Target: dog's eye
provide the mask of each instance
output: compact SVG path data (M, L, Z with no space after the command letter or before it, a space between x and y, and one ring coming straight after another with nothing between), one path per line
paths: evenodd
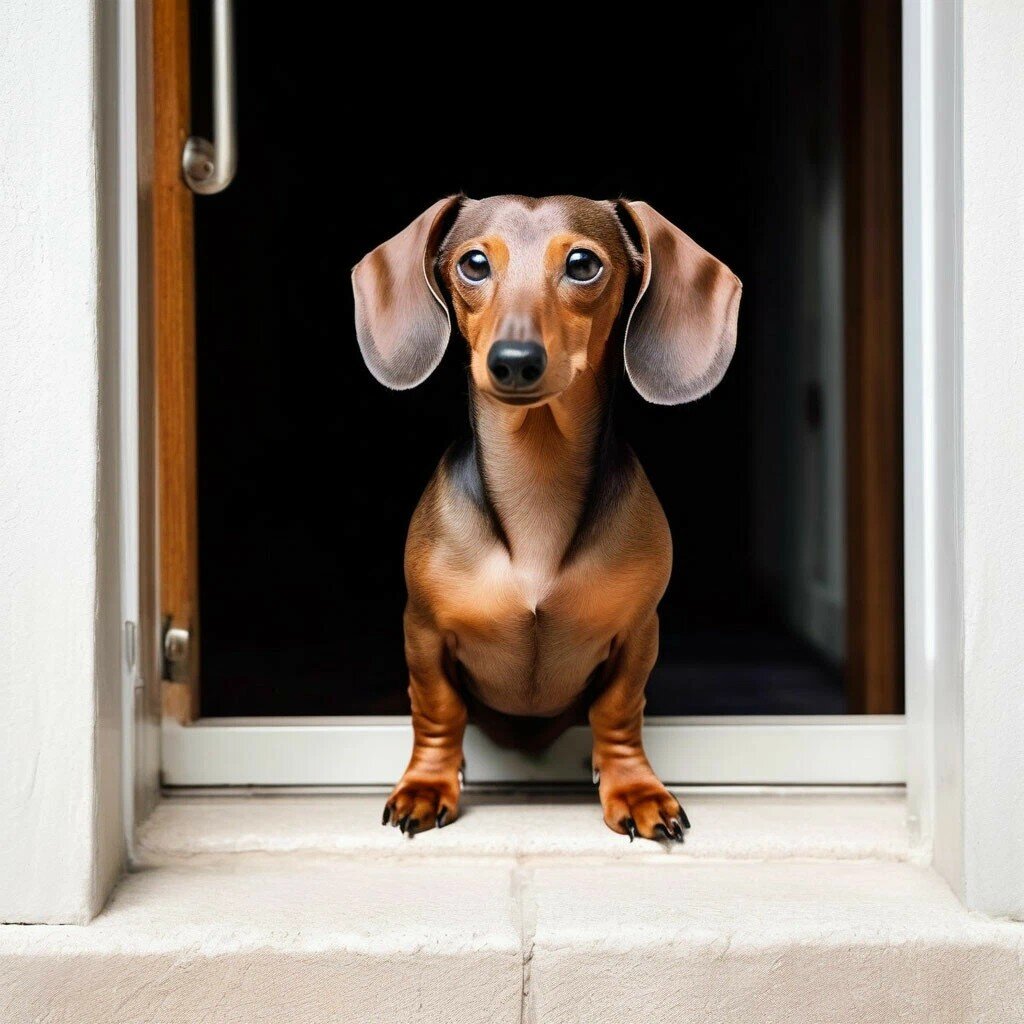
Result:
M566 274L571 280L582 283L588 283L594 281L601 273L603 266L597 255L591 251L584 249L574 249L569 254L566 260Z
M458 262L458 270L461 277L471 283L478 283L487 279L490 275L490 264L485 254L479 250L472 250L460 258Z

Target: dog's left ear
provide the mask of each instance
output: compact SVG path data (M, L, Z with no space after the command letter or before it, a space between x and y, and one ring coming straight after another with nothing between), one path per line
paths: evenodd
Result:
M375 378L390 389L405 390L422 383L438 365L446 349L450 334L450 321L447 307L434 273L434 265L439 247L457 215L462 196L451 196L435 203L398 234L372 251L359 262L352 272L357 339L365 362Z
M619 201L615 207L627 233L638 241L643 260L643 272L640 287L627 323L624 350L626 371L637 392L649 402L664 405L686 403L704 395L718 384L728 367L735 348L739 307L742 285L736 275L645 202Z

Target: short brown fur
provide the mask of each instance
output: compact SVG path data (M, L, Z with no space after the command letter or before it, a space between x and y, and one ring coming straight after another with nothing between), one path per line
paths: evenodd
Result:
M645 204L605 203L563 196L540 200L511 196L475 202L456 197L436 204L397 238L370 254L354 271L360 343L374 375L393 388L419 383L405 367L436 364L447 340L423 331L412 341L394 341L395 301L416 323L429 324L431 301L442 303L469 348L474 436L470 453L443 461L414 512L406 548L405 642L415 744L407 770L386 803L384 819L411 833L451 822L458 815L463 732L471 716L498 738L531 746L548 743L585 713L589 717L604 820L616 832L653 839L682 838L687 816L652 770L641 743L644 689L658 650L657 607L671 575L672 543L665 515L638 461L611 431L610 404L626 341L626 369L640 392L653 401L689 400L688 388L710 389L725 370L734 340L740 282L725 268ZM537 386L524 396L506 394L488 372L487 355L495 341L540 341L548 361ZM598 278L582 286L565 276L566 255L580 247L597 254L603 268ZM492 275L482 283L467 282L456 269L470 251L486 252ZM405 285L391 277L395 263L412 267ZM658 287L657 306L642 300Z

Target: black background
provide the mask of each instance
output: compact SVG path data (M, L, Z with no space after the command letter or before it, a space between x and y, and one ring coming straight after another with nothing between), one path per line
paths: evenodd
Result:
M224 194L196 200L199 391L198 404L203 715L406 713L402 649L403 545L410 514L439 457L466 422L465 354L453 343L435 375L415 391L393 394L374 382L361 361L354 335L349 268L440 197L461 190L474 198L505 192L643 198L730 266L745 281L737 354L720 388L695 404L672 409L647 406L626 387L620 388L621 423L666 509L675 539L675 572L662 610L663 658L652 682L650 712L773 711L768 698L729 697L727 681L711 704L688 686L682 662L729 660L750 646L753 657L792 656L795 647L751 569L751 400L754 381L747 330L771 299L769 283L753 275L753 248L778 229L781 165L772 150L781 123L820 102L813 85L819 41L814 4L682 6L673 17L638 13L631 25L593 25L581 10L563 25L535 14L504 22L499 9L487 9L488 31L473 35L474 8L444 8L444 19L460 19L461 33L429 16L414 23L394 9L353 31L331 7L236 4L240 159L237 179ZM209 128L208 9L193 3L194 127Z

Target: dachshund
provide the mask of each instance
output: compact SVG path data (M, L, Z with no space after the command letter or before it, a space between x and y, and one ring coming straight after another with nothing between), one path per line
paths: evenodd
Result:
M412 516L405 552L407 599L404 628L414 739L410 763L385 805L383 819L410 835L454 822L459 810L464 727L471 718L492 734L517 737L542 746L586 714L592 730L594 772L606 825L623 836L681 841L689 823L681 806L651 769L642 742L644 690L658 652L658 605L670 577L673 544L665 515L636 456L614 430L612 392L623 370L636 391L651 404L672 405L696 400L720 382L734 353L741 283L731 271L645 202L503 196L474 201L458 194L441 200L359 262L352 272L358 345L372 375L389 389L413 389L436 369L454 332L468 344L471 434L446 452Z

